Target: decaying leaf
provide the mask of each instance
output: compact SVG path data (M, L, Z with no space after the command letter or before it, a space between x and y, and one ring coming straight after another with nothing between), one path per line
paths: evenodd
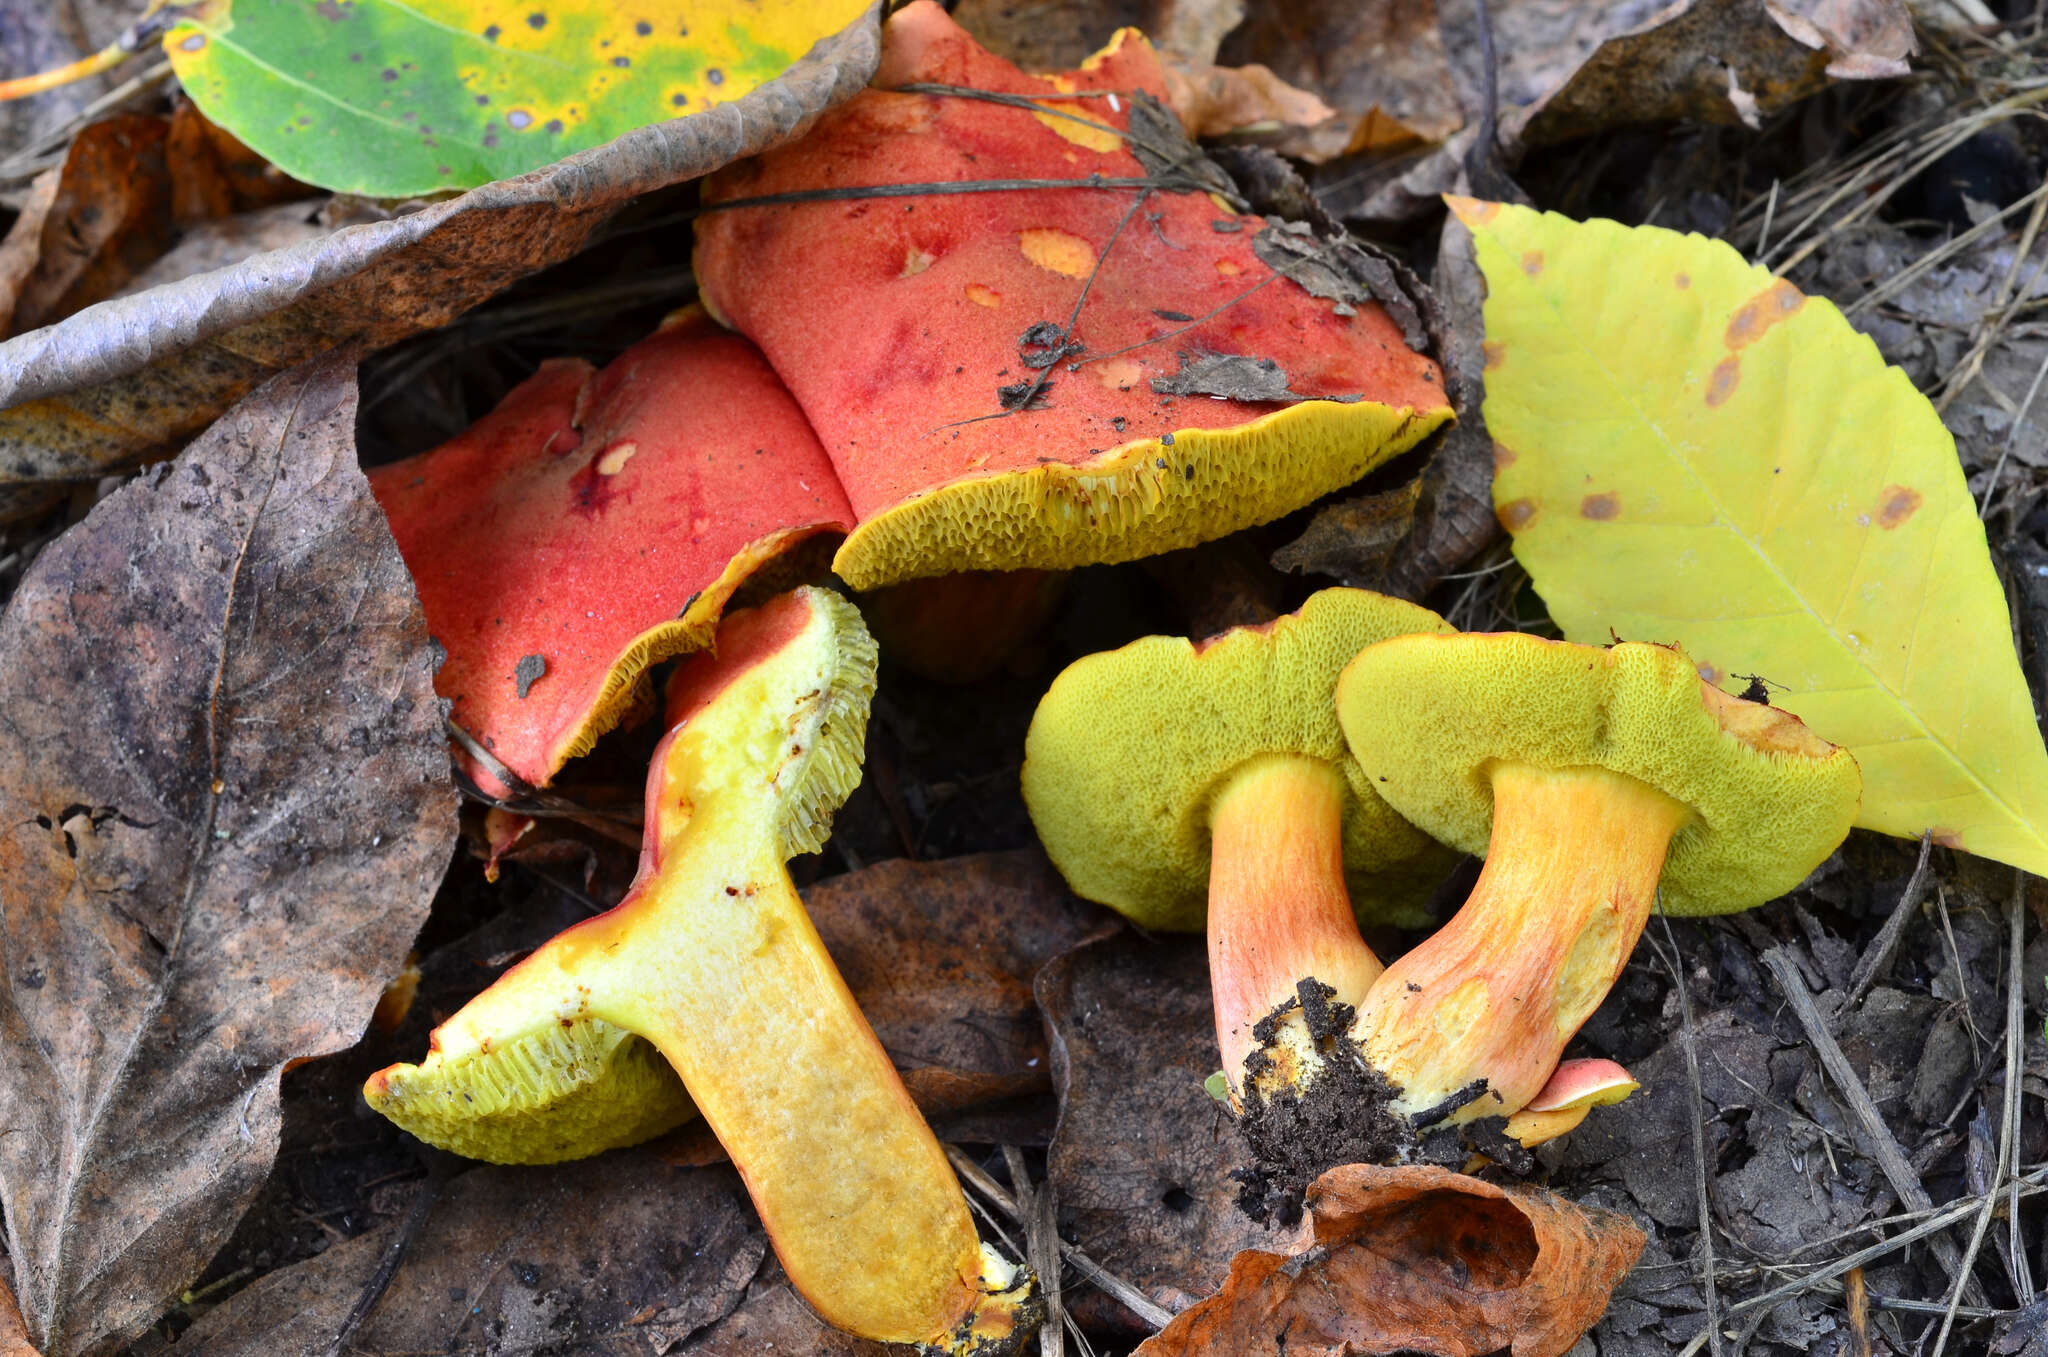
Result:
M1384 153L1420 143L1442 141L1465 121L1438 24L1436 4L1416 0L1296 0L1252 7L1245 22L1223 41L1219 59L1230 66L1261 62L1287 83L1315 92L1338 111L1334 118L1279 140L1280 149L1314 162L1356 152Z
M271 374L348 341L374 348L441 326L517 279L574 255L612 213L638 194L688 179L802 132L823 109L862 88L879 58L873 12L817 46L790 71L728 104L633 132L535 171L377 222L351 228L142 295L112 301L0 345L0 518L35 505L49 482L74 482L129 468L174 447Z
M825 1324L791 1287L777 1259L771 1256L763 1265L739 1307L673 1352L672 1357L778 1357L782 1354L800 1354L804 1357L897 1357L909 1349L862 1339Z
M1150 379L1149 385L1156 394L1187 397L1201 396L1240 401L1287 403L1310 399L1290 389L1288 374L1275 360L1244 355L1194 354L1180 353L1178 368L1171 374Z
M1219 43L1245 16L1246 0L960 0L952 9L953 17L985 47L1030 72L1073 69L1105 45L1119 27L1137 27L1169 58L1197 64L1214 64Z
M1860 825L1912 838L1931 830L1937 842L2036 870L2048 870L2048 762L2010 633L2007 606L1952 441L1929 402L1823 299L1807 297L1718 241L1458 199L1453 208L1472 230L1486 282L1487 421L1497 445L1494 503L1522 561L1567 638L1598 643L1615 636L1680 644L1708 679L1735 690L1753 673L1771 684L1771 699L1856 755L1865 783Z
M686 1339L731 1314L767 1255L767 1242L738 1177L730 1168L674 1168L642 1149L549 1168L483 1167L464 1172L440 1191L376 1306L353 1335L352 1353L549 1351L562 1357L675 1352ZM366 1289L399 1224L388 1222L296 1265L269 1272L201 1319L170 1351L218 1357L329 1357L335 1337Z
M1744 122L1755 128L1762 116L1818 91L1831 79L1869 79L1907 75L1907 57L1915 50L1910 15L1901 0L1790 0L1758 6L1747 0L1693 0L1658 12L1640 25L1606 38L1559 87L1506 122L1506 132L1528 145L1543 145L1630 123L1679 118L1716 123Z
M226 127L292 176L339 191L392 198L469 188L527 172L641 127L732 101L783 72L816 43L859 19L866 0L835 0L801 5L697 4L664 17L600 0L418 0L408 3L258 4L210 0L186 10L162 42L182 86L212 121Z
M1509 1351L1516 1357L1555 1357L1566 1352L1600 1317L1611 1291L1642 1251L1645 1236L1628 1218L1525 1186L1502 1187L1440 1168L1346 1165L1327 1172L1308 1192L1315 1248L1291 1255L1248 1250L1234 1258L1223 1290L1182 1314L1138 1349L1138 1357L1346 1357L1413 1352L1465 1357Z
M1243 67L1222 67L1167 60L1165 64L1169 104L1191 138L1216 137L1242 131L1268 131L1286 127L1315 127L1339 115L1314 94L1288 84L1257 62Z
M1912 47L1910 20L1903 0L1793 0L1772 6L1745 0L1622 0L1586 5L1568 0L1499 0L1489 6L1498 66L1499 119L1497 134L1502 156L1513 164L1526 149L1637 123L1682 119L1728 124L1755 121L1825 87L1830 80L1902 75ZM1443 144L1417 157L1351 157L1327 170L1317 184L1333 213L1348 221L1405 221L1437 211L1440 193L1470 191L1457 180L1478 131L1470 121ZM1477 109L1472 73L1481 69L1476 24L1466 17L1444 25L1450 66L1465 82L1464 105Z
M1370 493L1332 503L1319 510L1301 536L1277 550L1272 559L1276 568L1296 572L1313 572L1329 575L1350 586L1371 587L1386 577L1396 553L1413 529L1423 481L1418 477L1390 490Z
M340 1050L355 1041L422 922L455 839L455 808L425 626L403 563L354 459L352 374L338 360L277 377L162 471L117 492L39 556L0 621L0 877L10 884L0 903L0 1126L0 1181L16 1287L32 1336L50 1357L64 1357L147 1322L208 1262L267 1175L279 1139L279 1078L286 1061Z
M1110 923L1106 912L1073 896L1043 855L1035 849L920 862L894 859L824 881L803 891L805 906L842 975L919 1105L929 1116L1048 1088L1051 1076L1043 1031L1030 988L1040 967Z
M1048 1175L1061 1207L1062 1231L1098 1262L1170 1310L1180 1310L1222 1285L1228 1260L1241 1248L1287 1248L1289 1235L1256 1225L1238 1209L1234 1170L1252 1163L1226 1107L1208 1094L1203 1081L1220 1067L1209 997L1206 953L1200 940L1181 937L1150 940L1126 932L1076 948L1041 971L1035 988L1050 1034L1061 1116L1048 1157Z
M170 180L164 154L168 122L158 117L129 114L91 124L78 134L67 153L56 193L38 234L35 262L20 287L8 333L17 333L58 320L109 295L164 251L172 232Z
M1406 484L1324 504L1298 539L1275 552L1271 561L1278 570L1323 572L1345 583L1420 602L1447 574L1464 565L1498 538L1501 530L1491 502L1492 452L1481 405L1484 388L1481 340L1484 285L1472 256L1471 235L1455 217L1446 217L1429 288L1415 291L1444 362L1447 389L1458 412L1458 421L1439 436L1418 476Z
M25 1323L5 1278L0 1276L0 1357L40 1357L28 1339Z
M44 171L33 180L17 215L0 244L0 335L7 332L23 286L34 271L41 255L42 229L56 198L62 177L62 166Z

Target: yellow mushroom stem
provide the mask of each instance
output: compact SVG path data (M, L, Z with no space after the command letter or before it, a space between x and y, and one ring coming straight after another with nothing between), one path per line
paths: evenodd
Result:
M1241 1096L1245 1057L1263 1046L1253 1029L1275 1009L1296 998L1300 981L1312 978L1334 989L1334 1002L1357 1006L1383 970L1361 937L1343 876L1341 815L1345 788L1339 771L1326 760L1301 755L1263 755L1236 768L1211 804L1212 837L1207 929L1216 1032L1233 1100ZM1305 1084L1318 1058L1299 1023L1288 1025L1293 1038L1271 1054L1287 1060L1287 1081Z
M656 754L657 795L642 881L622 905L556 937L521 965L522 984L486 991L436 1036L441 1057L460 1057L475 1035L530 1026L535 992L551 995L562 1023L592 1017L647 1038L671 1064L741 1173L791 1282L828 1323L870 1338L923 1344L936 1353L1008 1350L1001 1342L1026 1314L1005 1291L1022 1275L981 1246L953 1171L818 937L755 800L720 761L748 770L758 761L734 758L724 743L670 737Z
M1670 840L1691 814L1685 806L1635 778L1597 768L1548 769L1504 762L1492 767L1493 820L1485 867L1465 904L1437 933L1393 963L1362 1005L1355 1032L1370 1062L1403 1090L1393 1109L1412 1117L1440 1107L1483 1078L1487 1092L1443 1119L1458 1122L1516 1113L1545 1087L1568 1041L1602 1001L1625 964L1650 914Z

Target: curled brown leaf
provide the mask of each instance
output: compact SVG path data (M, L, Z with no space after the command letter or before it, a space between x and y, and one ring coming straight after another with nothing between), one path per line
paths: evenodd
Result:
M1348 1165L1327 1172L1308 1192L1315 1246L1293 1255L1247 1250L1236 1256L1222 1291L1191 1308L1138 1350L1137 1357L1346 1357L1413 1351L1460 1357L1511 1351L1514 1357L1554 1357L1565 1352L1600 1318L1612 1289L1642 1252L1645 1237L1632 1221L1611 1212L1579 1206L1534 1186L1504 1187L1439 1168Z

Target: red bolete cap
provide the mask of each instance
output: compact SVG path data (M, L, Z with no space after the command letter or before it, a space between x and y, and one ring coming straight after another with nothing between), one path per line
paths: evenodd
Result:
M1148 172L1126 142L1137 92L1163 98L1165 81L1152 47L1129 29L1075 72L1033 77L981 48L936 5L918 0L888 20L879 85L827 114L807 138L707 178L705 204L848 187L1025 179L1077 181L1071 188L755 204L707 214L698 225L696 266L706 305L760 345L818 431L860 520L833 565L857 589L965 569L1057 568L1138 558L1268 521L1356 480L1451 417L1438 365L1406 344L1401 327L1376 303L1322 300L1268 266L1253 249L1265 219L1233 213L1208 193L1078 187L1087 178L1141 179ZM1036 107L889 88L922 82L1036 100Z
M755 578L773 564L801 569L792 549L850 526L853 517L822 449L794 402L754 346L689 308L598 372L578 360L552 360L464 434L425 454L374 470L370 479L417 585L431 633L447 652L436 690L453 701L452 717L516 776L537 787L648 699L643 675L651 663L707 644L732 594L751 581L773 588L787 580ZM499 780L474 765L469 771L486 790L505 792Z

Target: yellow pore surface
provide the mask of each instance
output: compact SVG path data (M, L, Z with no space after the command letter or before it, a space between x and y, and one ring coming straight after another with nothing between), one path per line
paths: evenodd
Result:
M1808 732L1791 714L1729 697L1703 684L1690 661L1675 649L1636 642L1603 649L1514 634L1399 638L1371 646L1347 666L1338 685L1338 718L1368 777L1392 807L1437 838L1469 853L1487 853L1493 816L1492 770L1505 762L1554 769L1599 768L1626 775L1680 802L1690 814L1672 840L1662 879L1663 907L1676 914L1724 913L1751 907L1791 890L1841 842L1857 812L1862 783L1853 757Z
M1336 675L1359 648L1393 635L1449 630L1440 617L1420 607L1359 589L1329 589L1312 596L1300 611L1262 627L1235 629L1200 645L1175 637L1152 637L1077 661L1058 677L1039 706L1028 735L1022 782L1027 805L1045 848L1075 890L1153 928L1198 931L1205 923L1209 880L1211 803L1237 769L1264 754L1297 754L1327 761L1343 775L1343 847L1352 900L1362 917L1400 919L1400 895L1373 875L1425 879L1441 861L1430 840L1387 807L1345 745L1333 703Z

